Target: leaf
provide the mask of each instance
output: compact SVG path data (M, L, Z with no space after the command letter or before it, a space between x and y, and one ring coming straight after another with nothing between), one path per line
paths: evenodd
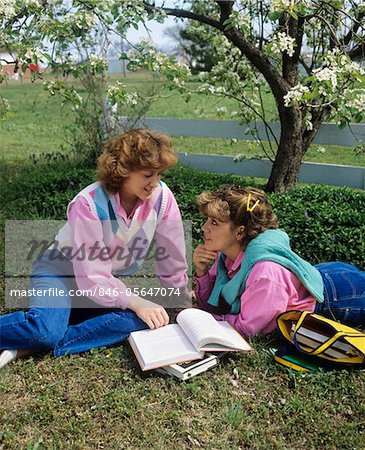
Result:
M268 16L270 20L274 21L278 21L281 17L283 14L283 12L279 11L273 11L275 12L270 12Z

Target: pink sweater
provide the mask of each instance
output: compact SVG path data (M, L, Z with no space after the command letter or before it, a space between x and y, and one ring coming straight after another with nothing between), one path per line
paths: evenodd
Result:
M155 269L161 283L164 287L179 288L181 295L186 294L188 281L187 272L187 265L185 257L185 244L182 220L177 203L171 191L167 187L167 200L163 216L157 224L155 236L156 246L166 249L166 253L169 257L164 261L157 262ZM77 284L80 290L93 290L93 296L88 295L93 301L101 305L111 307L119 307L125 309L132 296L126 290L127 286L118 278L112 274L120 269L120 262L111 258L84 258L80 260L74 258L73 267ZM103 242L103 226L96 214L92 211L88 202L83 196L77 196L69 206L68 213L68 220L71 230L71 240L73 249L83 246L87 249L91 249L95 242ZM120 201L119 194L115 194L112 198L118 220L122 220L128 230L133 225L133 234L138 230L140 214L145 205L141 200L137 201L135 208L128 216ZM117 233L107 245L112 255L115 249L123 245L122 236Z
M254 265L247 280L246 288L241 297L241 308L240 313L236 315L230 314L214 315L217 320L227 320L241 334L245 337L250 337L260 333L268 333L274 330L276 326L276 318L279 314L288 310L314 311L316 300L305 288L293 273L279 264L269 261L263 261ZM216 276L217 258L214 264L203 277L196 277L196 287L195 291L199 306L203 309L208 307L208 300L213 288ZM235 261L226 258L226 266L229 278L233 278L240 268L241 262L244 256L244 252L240 252Z

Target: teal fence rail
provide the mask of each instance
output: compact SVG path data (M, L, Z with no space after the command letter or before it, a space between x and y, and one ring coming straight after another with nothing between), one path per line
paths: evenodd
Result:
M241 124L237 121L215 120L193 120L162 118L147 118L143 120L143 125L149 128L163 131L173 136L193 136L251 140L255 139L248 132L249 127ZM215 155L199 154L199 148L196 154L189 154L179 153L179 159L184 164L202 171L237 174L237 175L267 178L270 173L272 164L268 159L256 160L244 160L236 163L232 157ZM316 183L338 186L346 186L354 188L365 189L365 167L310 163L304 162L301 166L299 176L299 182ZM354 147L361 141L365 142L365 124L355 124L340 130L337 125L324 123L315 137L314 143L325 145L333 145ZM256 124L261 140L267 140L267 135L263 124ZM270 127L274 135L279 139L280 127L278 123L269 123Z

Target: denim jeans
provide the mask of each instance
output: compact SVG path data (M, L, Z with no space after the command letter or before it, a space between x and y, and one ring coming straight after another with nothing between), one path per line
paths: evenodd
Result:
M354 266L339 262L329 262L320 264L315 266L321 274L324 284L324 302L316 304L315 312L331 319L336 319L345 324L352 326L365 326L365 273Z
M72 269L72 263L68 261L51 261L43 257L34 263L30 284L30 288L40 289L44 292L50 288L56 288L48 296L34 297L30 298L30 308L26 311L20 311L0 316L0 350L9 349L26 349L53 350L55 356L78 353L94 348L116 344L127 338L132 331L148 328L146 324L131 310L104 308L99 307L87 297L77 298L78 303L82 308L71 308L74 300L69 294L69 290L77 288ZM55 292L62 291L66 292L64 296L50 295Z

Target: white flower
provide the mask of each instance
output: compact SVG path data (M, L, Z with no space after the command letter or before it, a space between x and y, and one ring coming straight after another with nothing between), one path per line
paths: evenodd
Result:
M38 59L36 60L41 60L41 59L43 56L43 54L39 51L35 49L30 49L25 53L24 57L29 60L31 60L35 57Z
M83 100L81 96L81 95L76 92L74 92L74 98L76 102L75 106L77 109L82 102L83 102Z
M313 130L313 124L311 120L312 118L311 114L307 114L307 115L304 120L304 125L306 130Z
M25 7L26 6L35 6L39 8L42 6L41 2L38 0L24 0Z
M117 86L110 86L107 91L107 95L108 97L112 97L119 94L120 90L121 89Z
M298 103L301 101L304 94L309 92L309 87L298 84L287 93L284 97L284 103L286 107L288 107L293 103Z
M217 106L216 111L217 114L222 116L227 113L227 108L225 107L218 107Z
M105 64L105 62L104 58L103 58L98 55L91 55L89 58L90 65L93 67L95 67L100 64Z
M365 92L364 94L360 94L349 102L348 106L357 110L358 113L365 113Z
M74 13L69 13L65 18L65 23L71 25L75 26L81 30L84 28L90 29L95 25L96 21L95 17L91 13L83 11L78 11Z
M13 0L0 0L0 16L4 15L6 19L10 19L15 16L16 12L15 6L15 1Z
M250 17L247 13L240 11L233 11L231 14L230 18L233 26L235 26L239 28L248 28L250 25Z
M180 79L180 78L176 76L173 78L173 82L179 89L179 87L181 88L185 86L185 81Z
M10 108L10 103L7 98L2 97L0 98L2 105L0 106L2 106L4 111L6 112L10 111L11 107Z
M295 39L289 36L285 33L284 32L280 32L274 37L272 45L272 51L276 54L287 52L287 54L291 57L294 53Z
M337 71L335 67L328 67L321 69L322 68L316 69L313 72L319 82L326 81L330 81L334 89L337 85Z
M138 103L138 96L136 92L131 92L133 93L127 93L125 97L125 100L126 104L131 105L137 105Z
M298 6L302 5L307 6L311 3L307 0L272 0L271 3L271 8L273 12L282 12L286 11L291 12Z

